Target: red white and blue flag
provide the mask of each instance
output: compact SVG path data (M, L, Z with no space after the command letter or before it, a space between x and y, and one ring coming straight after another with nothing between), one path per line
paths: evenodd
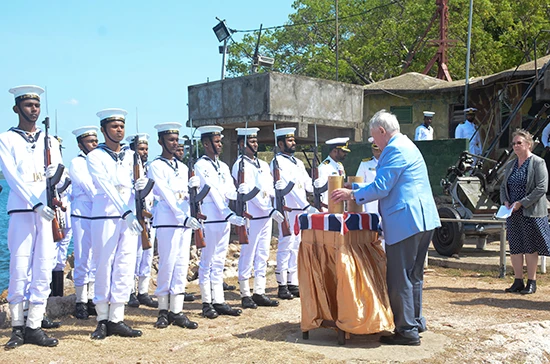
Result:
M336 231L344 234L351 230L379 230L379 219L376 214L362 213L353 213L345 212L340 214L319 213L309 214L305 213L301 214L296 217L297 220L294 226L296 236L300 231L309 229L313 230Z

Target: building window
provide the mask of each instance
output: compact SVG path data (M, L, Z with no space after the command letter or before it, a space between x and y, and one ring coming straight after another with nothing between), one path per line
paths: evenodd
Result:
M394 114L397 118L400 124L411 124L413 123L412 110L412 106L394 106L390 107L390 112Z

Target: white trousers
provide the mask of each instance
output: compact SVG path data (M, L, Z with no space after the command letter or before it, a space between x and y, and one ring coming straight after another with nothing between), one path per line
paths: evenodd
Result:
M152 244L151 248L144 251L142 247L141 234L138 238L137 243L137 251L135 271L135 276L140 277L149 277L151 274L151 270L154 253L155 229L151 227L150 232L150 240Z
M241 281L248 280L252 275L252 270L254 270L254 277L266 277L267 261L269 257L269 253L272 233L272 218L267 218L259 220L249 220L249 227L248 235L249 239L249 244L245 244L241 245L241 252L238 264L238 280ZM263 287L264 292L254 292L262 295L265 291L265 287Z
M82 218L75 216L71 216L71 220L73 233L74 265L74 269L73 273L75 286L79 287L95 280L95 268L92 257L92 244L91 219ZM92 206L92 202L74 200L72 204L73 214L81 216L91 216Z
M275 272L277 281L279 285L298 285L297 264L297 259L300 242L300 235L294 235L294 223L297 215L303 213L303 211L292 211L287 214L290 227L291 235L286 237L282 236L281 224L279 224L279 237L277 255L277 266Z
M63 271L66 265L68 248L72 237L72 227L68 227L64 229L63 228L64 238L59 241L55 243L56 249L56 258L54 264L53 271Z
M190 247L192 230L187 228L179 228L163 227L157 229L157 233L159 261L159 269L157 279L157 288L154 294L158 297L172 295L176 295L184 293L186 288L190 254Z

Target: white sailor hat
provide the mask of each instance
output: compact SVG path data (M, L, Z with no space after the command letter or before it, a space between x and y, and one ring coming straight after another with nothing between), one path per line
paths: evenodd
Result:
M126 140L129 143L133 143L135 139L136 135L138 138L138 144L148 144L149 135L146 133L137 133L139 134L134 134L127 137Z
M249 138L256 138L257 136L257 134L260 129L256 127L252 127L254 128L236 128L237 134L238 136L242 136L242 137L246 136Z
M346 152L351 152L351 151L348 147L348 145L349 137L337 137L339 138L334 138L326 141L325 143L333 148L341 149L342 150Z
M24 99L36 99L40 100L40 95L45 91L41 87L33 85L20 85L22 86L17 86L13 88L9 89L9 92L13 94L16 101Z
M128 114L126 110L117 108L107 108L109 109L104 109L96 113L100 120L100 124L103 125L106 123L114 121L120 121L125 122L125 118L127 114Z
M476 110L478 109L472 107L464 109L464 113L468 115L469 114L474 114L478 111Z
M179 134L179 132L182 126L180 123L174 122L166 122L168 123L163 123L155 125L154 128L158 130L157 131L159 135L166 134Z
M295 127L285 127L287 128L282 128L274 130L275 136L276 138L289 137L293 137L296 129Z
M178 145L183 146L187 145L187 144L189 140L189 138L185 136L184 138L179 138L178 143Z
M95 126L83 126L72 131L72 132L75 136L78 139L76 140L92 135L98 136L99 127Z
M201 137L207 136L211 136L220 135L223 130L223 127L216 125L210 125L208 126L202 126L196 129L201 135Z
M429 111L423 111L424 118L425 117L432 118L434 116L435 112Z

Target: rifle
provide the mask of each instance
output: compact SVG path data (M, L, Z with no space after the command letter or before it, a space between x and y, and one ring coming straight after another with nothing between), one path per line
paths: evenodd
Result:
M145 218L152 219L152 214L145 209L145 198L151 191L154 185L154 181L149 178L147 184L144 189L135 192L135 198L136 218L142 228L141 235L142 249L145 250L152 248L152 245L146 223ZM140 157L138 153L138 149L139 135L137 134L132 142L133 150L134 150L133 169L134 180L136 181L141 178Z
M62 220L59 209L65 213L66 209L58 197L58 192L56 186L61 179L65 168L63 165L59 165L55 174L50 178L46 178L46 184L47 206L52 209L55 213L54 219L52 221L52 229L54 242L58 242L64 238L63 228L65 227L60 223ZM51 163L51 156L49 134L50 121L48 116L43 122L45 126L45 133L44 142L45 148L44 153L45 167L49 166Z
M260 191L255 185L252 190L246 194L238 193L237 197L236 206L236 214L241 217L248 219L251 219L252 217L246 210L246 202L250 200L256 196ZM239 162L238 178L237 179L238 185L245 182L245 168L244 166L245 150L247 147L247 136L245 133L243 148L240 149L241 158ZM242 226L238 226L237 229L240 244L247 244L250 242L248 240L247 225ZM246 122L245 128L247 128L247 124Z
M198 191L198 187L193 188L189 188L189 196L190 212L191 216L197 219L202 224L203 221L207 219L207 215L202 214L200 206L202 200L206 197L210 190L210 186L205 184L199 193ZM194 170L194 166L195 162L193 154L193 146L194 148L193 139L194 132L189 140L190 146L189 156L188 161L188 173L189 179L195 175ZM194 230L194 236L195 246L199 249L204 248L206 245L204 238L204 234L202 229ZM192 122L190 119L190 125L192 128Z
M321 197L322 193L326 192L328 188L328 180L323 187L317 188L315 187L314 182L318 177L319 179L318 170L319 162L317 157L318 147L317 128L315 123L314 125L315 145L313 149L313 155L311 173L311 177L313 185L314 202L314 206L318 211L322 211L322 207L329 207L321 201Z
M283 190L279 190L275 189L275 193L276 209L284 216L284 220L281 224L281 228L283 237L289 236L292 234L290 228L286 212L292 211L292 209L287 207L285 203L284 196L288 194L296 184L291 180ZM274 186L280 179L280 170L279 165L277 159L277 138L275 137L274 155L273 162L273 170ZM276 129L276 124L274 124L274 132Z

